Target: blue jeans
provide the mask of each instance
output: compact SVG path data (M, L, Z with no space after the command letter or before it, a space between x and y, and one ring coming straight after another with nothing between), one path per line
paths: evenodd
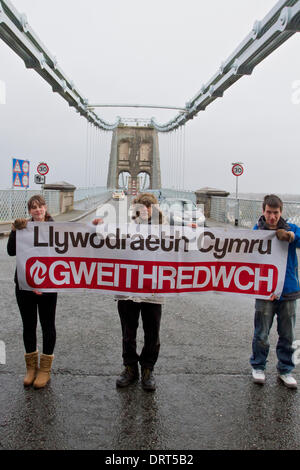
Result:
M272 301L256 299L255 305L254 334L252 345L252 355L250 359L250 363L254 369L265 369L270 346L269 339L269 334L275 314L277 314L277 331L279 336L276 348L276 352L278 360L277 369L280 374L286 374L292 371L295 366L292 358L294 351L292 344L294 340L294 332L296 317L296 300L290 300L284 301L276 300Z

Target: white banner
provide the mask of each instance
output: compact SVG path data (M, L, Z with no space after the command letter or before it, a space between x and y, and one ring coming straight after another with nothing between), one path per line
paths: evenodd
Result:
M275 231L210 228L198 228L140 225L132 224L116 226L110 223L96 226L77 223L39 223L29 222L26 229L17 231L17 269L20 288L26 290L38 290L44 292L84 289L98 289L106 293L123 294L142 297L165 296L213 291L231 294L240 294L258 298L267 299L273 294L280 296L283 286L286 268L288 242L277 241Z

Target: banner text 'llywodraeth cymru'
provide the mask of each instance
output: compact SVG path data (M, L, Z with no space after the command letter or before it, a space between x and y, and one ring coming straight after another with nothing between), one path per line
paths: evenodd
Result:
M159 238L156 234L127 233L121 233L120 228L116 228L115 232L104 235L97 232L85 232L63 231L65 232L55 231L54 226L49 227L46 241L40 241L39 236L40 226L34 226L34 247L53 247L56 253L66 253L71 248L79 247L100 249L104 247L114 250L123 250L128 249L145 251L143 250L155 251L160 249L165 252L173 251L178 253L182 248L185 253L194 248L195 242L199 251L204 253L212 251L214 257L219 259L224 257L228 253L236 251L238 253L252 253L256 250L261 254L271 254L272 240L254 239L250 240L246 238L241 239L224 237L224 238L216 237L211 231L205 230L201 230L200 235L189 238L176 229L173 234L160 230ZM204 247L205 238L209 238L210 242ZM185 228L185 232L189 231Z
M28 228L17 233L17 269L20 287L27 290L53 291L83 288L88 289L99 289L108 293L143 296L182 294L212 291L253 296L257 298L269 298L271 294L280 295L285 275L287 252L287 243L279 242L273 231L230 230L201 228L193 229L178 227L138 225L130 224L117 227L113 225L94 226L82 224L66 223L28 223Z

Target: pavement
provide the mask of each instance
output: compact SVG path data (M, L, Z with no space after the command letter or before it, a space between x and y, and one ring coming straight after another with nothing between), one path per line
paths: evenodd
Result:
M0 343L5 344L6 360L0 366L0 450L101 451L101 458L122 458L126 455L150 455L159 453L164 457L169 454L193 455L193 464L201 464L203 457L198 452L205 450L213 451L244 450L298 450L300 446L300 390L290 390L278 382L276 370L276 324L272 329L270 337L271 348L264 387L253 383L249 361L253 331L254 300L241 296L220 295L212 293L197 294L167 298L163 307L160 354L155 370L157 388L155 392L144 392L139 381L124 390L116 389L115 382L122 369L120 324L113 296L91 291L59 293L56 319L57 337L51 382L41 391L23 387L24 361L21 320L14 295L14 282L15 258L6 255L6 241L4 237L0 242L1 321L0 326ZM140 326L137 342L139 352L143 343L143 334ZM294 375L300 383L300 365L296 364ZM300 342L300 321L296 326L296 340ZM38 327L38 343L41 350L41 332Z

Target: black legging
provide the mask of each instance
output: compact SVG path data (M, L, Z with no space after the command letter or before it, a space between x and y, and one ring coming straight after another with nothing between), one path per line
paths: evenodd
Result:
M23 323L23 339L26 353L30 353L37 350L37 337L36 333L37 325L37 312L38 312L42 330L43 342L43 354L52 355L53 353L56 341L55 317L57 298L57 293L43 293L40 295L30 291L23 291L16 287L16 297Z

